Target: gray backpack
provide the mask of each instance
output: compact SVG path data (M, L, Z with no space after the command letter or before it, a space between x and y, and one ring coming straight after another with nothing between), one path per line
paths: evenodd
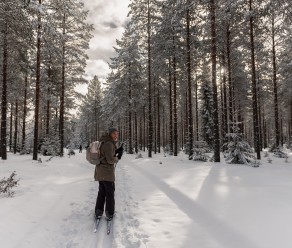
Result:
M94 165L99 165L101 161L100 153L100 149L103 142L95 141L90 144L86 151L86 160L90 163Z

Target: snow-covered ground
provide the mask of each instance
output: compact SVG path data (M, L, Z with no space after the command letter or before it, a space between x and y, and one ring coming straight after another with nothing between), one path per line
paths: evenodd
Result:
M0 179L8 176L15 170L20 181L13 198L0 197L0 247L11 248L93 248L123 247L132 248L144 247L153 248L194 248L290 248L292 243L292 208L292 156L290 152L290 163L285 163L284 159L272 157L272 164L267 163L267 158L263 158L263 164L258 168L244 166L228 165L223 162L218 164L188 161L182 153L177 157L166 157L156 154L151 160L143 153L143 158L135 159L136 155L125 155L117 165L116 198L116 212L112 233L107 237L105 219L101 224L97 233L93 233L93 211L98 187L93 178L94 167L85 161L85 153L76 153L75 157L55 158L48 162L46 157L42 157L43 164L31 160L30 156L9 155L8 161L0 161Z

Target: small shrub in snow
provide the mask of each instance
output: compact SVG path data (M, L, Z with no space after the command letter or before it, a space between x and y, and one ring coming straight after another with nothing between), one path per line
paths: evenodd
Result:
M225 152L224 151L225 159L226 161L231 164L253 164L255 160L254 152L251 146L245 141L243 141L241 135L237 133L230 133L226 135L227 137L231 138L231 141L224 144L225 147L227 148Z
M71 155L75 155L75 151L73 149L69 149L68 151L68 155L71 156Z
M273 156L280 158L286 158L287 156L287 154L283 151L283 147L279 146L276 148L275 148L273 152L274 154Z
M268 157L269 155L269 154L266 150L264 153L264 157Z
M250 164L254 167L259 167L261 164L262 163L258 160L255 160Z
M267 159L268 163L272 163L272 159L270 158Z
M273 144L269 146L268 151L268 152L272 152L273 153L277 148L276 144L274 142Z
M288 163L289 163L288 156L285 158L285 162Z
M142 154L140 152L136 157L135 159L138 159L143 158Z
M32 153L32 149L30 148L25 148L20 151L20 155L31 154Z
M4 194L8 196L8 197L12 197L13 196L15 192L12 190L17 186L19 179L16 180L15 178L16 174L15 170L9 177L10 178L5 179L5 177L1 180L0 181L0 194Z
M171 146L167 145L163 148L165 154L173 155L173 151L170 151L170 147Z
M56 135L52 135L52 136L45 138L43 142L41 147L41 151L44 156L56 156L60 155L60 141L58 136Z
M210 156L205 153L211 152L211 151L207 143L208 142L202 141L197 141L195 142L194 143L193 154L191 158L192 160L196 161L200 161L207 162L210 158Z

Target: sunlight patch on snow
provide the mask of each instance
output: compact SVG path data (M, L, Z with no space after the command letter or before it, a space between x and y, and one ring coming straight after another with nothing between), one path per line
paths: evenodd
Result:
M186 196L191 197L192 200L196 200L199 196L205 180L208 176L210 172L211 168L212 167L207 167L200 171L191 174L189 170L186 171L176 172L169 178L165 179L165 183L166 182L170 185L182 185L183 189L181 188L179 189L181 193L185 194Z
M224 185L216 185L214 188L216 195L222 198L227 198L229 194L230 190L229 190L228 186Z

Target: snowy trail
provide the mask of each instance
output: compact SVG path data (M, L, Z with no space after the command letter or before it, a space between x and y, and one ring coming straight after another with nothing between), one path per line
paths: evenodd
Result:
M210 239L215 239L222 247L255 248L260 248L253 243L245 236L239 233L235 232L228 224L221 220L192 200L178 190L172 187L153 174L142 168L132 163L131 167L137 172L144 177L143 184L147 185L152 184L156 186L159 191L167 197L183 212L191 219L194 225L200 225L195 229L200 230L202 226L204 230L209 236L210 234ZM196 240L191 240L189 243L196 246ZM141 183L141 176L139 180Z
M258 169L246 166L220 164L204 163L189 161L184 157L165 157L156 154L152 159L144 158L135 160L133 156L126 155L122 163L124 168L131 179L132 200L136 205L133 216L139 221L138 228L144 231L145 239L138 247L159 247L190 248L194 247L211 248L272 248L276 247L289 248L292 240L289 230L291 230L292 216L290 209L292 202L292 183L289 176L292 171L291 164L285 164L283 159L275 159L275 165L264 164Z
M96 186L92 179L93 167L86 163L83 153L75 156L60 158L53 158L50 162L46 162L44 157L42 163L33 162L29 156L11 156L10 160L1 164L0 173L7 170L11 171L16 170L18 177L20 177L20 186L17 188L15 197L10 199L5 198L1 198L0 225L0 242L6 244L8 248L29 247L55 247L59 248L68 247L88 247L92 237L92 223L93 207L96 195Z
M0 177L9 176L14 169L21 179L14 198L0 198L0 247L11 248L143 248L167 247L172 248L273 248L277 247L290 248L292 241L290 233L292 220L292 182L290 176L292 172L291 163L285 163L284 160L274 158L274 164L265 163L257 169L246 166L236 166L188 161L184 154L177 157L169 157L157 154L150 159L143 153L144 158L135 159L136 155L124 155L116 169L116 214L110 235L106 235L106 219L101 222L97 233L93 233L94 226L93 213L98 188L98 184L93 179L94 166L86 162L84 154L61 158L54 158L48 163L44 157L41 164L31 160L30 156L17 156L10 154L9 161L0 161Z

